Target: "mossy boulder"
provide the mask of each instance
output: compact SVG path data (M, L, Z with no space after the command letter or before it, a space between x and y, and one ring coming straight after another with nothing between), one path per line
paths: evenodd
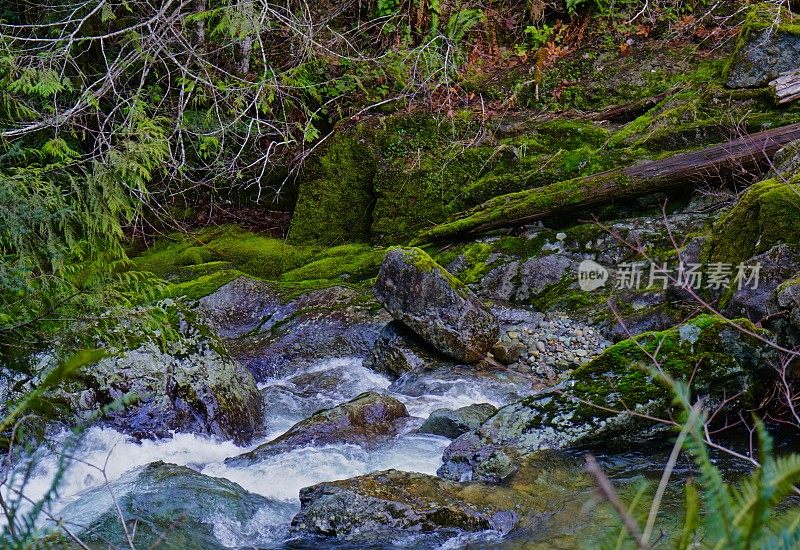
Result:
M370 147L365 143L363 133L357 128L349 132L337 133L319 155L314 156L304 168L297 202L291 222L288 238L291 243L333 245L357 241L370 241L371 212L374 205L372 183L376 168L376 159Z
M227 460L226 463L233 465L245 465L304 446L320 446L332 444L358 444L370 447L396 435L402 430L409 417L405 405L395 398L373 392L366 392L345 403L332 408L319 411L310 417L296 424L278 438L261 445L252 451Z
M777 244L782 243L793 245L800 244L800 181L796 178L788 182L777 179L766 180L751 186L728 213L722 216L714 227L713 236L710 246L710 261L736 265L754 256L765 252Z
M434 261L429 255L419 248L396 248L387 252L374 288L375 296L390 314L438 351L459 361L475 363L482 359L499 337L499 324L494 316L466 286Z
M770 363L776 360L776 351L760 338L768 340L771 335L743 319L730 322L718 316L704 315L665 331L646 333L614 345L593 360L575 370L571 378L560 387L537 394L502 408L478 429L460 436L445 451L439 476L455 480L478 479L497 482L514 473L523 458L540 449L555 449L599 441L635 442L665 432L667 425L646 420L643 416L671 419L673 394L656 369L675 380L691 383L693 395L706 397L706 406L712 409L723 406L717 415L719 421L728 414L734 414L757 405L769 383ZM651 357L656 357L657 368Z
M212 338L203 335L197 328L188 326L184 330L190 332L166 343L167 349L160 349L155 343L147 342L135 349L125 351L81 369L76 380L61 391L72 405L72 409L82 415L95 414L99 409L117 402L125 403L120 407L114 407L102 420L120 431L141 439L172 437L173 432L208 434L246 444L259 432L262 417L261 398L253 376L246 368L226 356Z
M743 26L738 42L729 67L727 85L734 88L742 88L763 87L782 73L798 68L800 57L800 26L791 12L781 3L763 2L752 6Z
M293 519L292 526L295 531L328 536L344 536L362 532L378 533L395 531L428 532L435 530L448 530L454 534L459 531L474 532L491 530L506 534L516 525L518 517L516 512L521 496L510 490L467 487L424 474L387 470L345 480L322 483L300 490L301 512ZM486 491L492 491L491 498L487 498Z
M415 548L439 548L464 547L542 550L574 548L599 548L610 539L615 543L619 532L619 520L612 508L593 498L597 483L586 470L582 458L558 452L542 451L527 459L516 474L501 486L477 482L459 483L423 474L393 470L376 472L344 480L321 483L301 490L301 511L292 522L292 531L299 537L317 535L317 546L380 548L411 543ZM669 545L680 535L682 524L674 492L670 489L664 498L656 527L664 544ZM606 461L599 457L603 467L614 477L615 488L627 503L640 486L642 478L631 471L631 461L625 461L626 471L619 472L619 461ZM648 462L649 471L660 466Z
M257 519L257 515L267 513L275 517L291 517L293 506L288 503L279 503L248 492L238 485L227 480L203 475L186 467L162 462L155 462L128 472L110 484L81 494L58 514L78 537L92 548L127 547L129 543L120 520L121 514L137 548L155 547L172 550L228 548L232 543L236 545L267 544L271 534L254 532L253 537L245 541L220 540L216 534L228 532L228 527L247 525Z

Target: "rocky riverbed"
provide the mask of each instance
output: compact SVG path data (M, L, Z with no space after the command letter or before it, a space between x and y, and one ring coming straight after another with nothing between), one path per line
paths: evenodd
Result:
M357 134L359 145L385 131L395 140L363 189L347 189L375 208L354 242L329 241L320 220L335 219L337 240L346 231L339 182L324 181L325 169L304 183L288 240L263 237L237 227L217 228L160 243L132 260L137 268L163 277L162 326L143 335L126 319L116 330L128 341L47 395L55 405L45 443L14 465L10 486L0 488L4 498L19 490L32 502L45 499L47 516L37 524L49 544L75 545L70 533L91 547L232 548L594 548L616 538L620 521L596 493L596 481L585 470L585 454L594 454L624 500L633 500L643 481L657 482L669 457L677 412L669 381L684 383L710 408L719 427L735 423L769 404L781 359L775 346L795 347L800 341L800 206L797 196L800 141L785 147L744 188L729 186L654 193L568 218L505 227L493 213L491 231L467 232L444 243L416 239L419 230L440 222L459 228L441 207L432 220L412 208L421 176L416 165L392 154L408 139L405 125ZM468 191L448 199L447 207L470 213L476 198L506 193L508 203L544 184L579 176L589 154L621 164L722 140L718 123L703 125L702 110L725 100L731 109L761 109L767 127L777 114L756 92L705 89L702 96L666 96L628 124L593 124L582 119L558 126L531 116L498 124L484 163L509 172L469 174ZM697 473L682 455L667 490L656 529L665 548L680 534L683 481ZM783 56L770 71L756 70L761 50L737 45L729 85L748 85L788 63ZM725 476L731 480L750 468L748 463L714 455ZM546 151L534 161L524 158L527 145ZM349 134L342 133L332 150L346 149ZM779 42L798 42L795 33L783 30ZM407 178L395 188L384 184L400 174ZM745 453L749 442L725 441ZM298 235L323 243L297 245ZM582 162L561 166L563 154ZM593 157L594 171L610 167Z

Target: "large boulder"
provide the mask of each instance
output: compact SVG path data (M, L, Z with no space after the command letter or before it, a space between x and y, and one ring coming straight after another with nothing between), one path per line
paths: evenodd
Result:
M487 403L477 403L453 410L445 408L434 410L417 432L441 436L453 439L469 431L476 429L490 417L497 412L497 408Z
M308 540L309 535L316 535L316 547L371 548L406 547L410 544L416 548L522 548L529 550L560 548L597 548L618 537L619 519L612 509L591 498L596 490L596 481L586 470L583 458L558 452L542 451L527 459L517 473L501 486L477 482L458 483L427 475L393 470L377 472L349 479L323 483L301 490L301 512L293 519L292 530L301 540ZM638 473L650 472L667 457L659 453L656 461L647 456L640 466L632 456L621 469L618 460L607 461L598 456L604 469L615 479L615 488L626 502L633 498L641 483ZM682 510L670 490L662 503L656 528L667 547L676 542L682 530ZM466 535L471 531L483 531Z
M800 67L800 33L795 25L790 24L792 17L782 3L771 3L763 2L752 7L744 26L730 65L727 84L731 88L748 88L763 87L783 73Z
M341 286L337 286L310 291L295 297L286 296L273 284L242 277L222 287L216 292L202 299L198 306L211 325L220 336L232 356L250 370L259 382L271 377L286 375L332 357L365 356L371 351L382 329L392 318L379 308L370 293Z
M510 490L497 489L494 498L455 483L424 474L388 470L339 481L328 482L301 489L301 511L292 521L293 530L328 536L340 536L363 532L395 531L428 532L441 529L471 532L491 530L506 533L516 525L518 518L516 510L518 502Z
M129 547L120 519L121 512L136 548L189 549L220 549L239 545L267 544L273 535L265 525L259 525L258 516L284 517L287 522L294 509L290 503L279 503L249 492L233 482L200 474L186 467L160 462L155 462L128 472L109 484L83 493L58 514L78 537L93 548ZM219 540L218 535L232 531L246 531L249 523L251 527L248 540Z
M73 409L84 415L96 414L98 410L113 403L124 403L123 407L113 407L103 421L119 430L141 439L170 437L173 432L201 433L231 439L240 444L247 444L260 430L262 415L261 398L253 376L246 368L217 351L217 344L196 332L169 343L166 352L151 342L81 369L75 382L65 388L65 394Z
M556 449L604 440L633 443L665 432L666 424L649 421L644 417L671 418L673 394L663 380L654 374L653 356L657 358L659 368L676 380L689 381L694 395L706 396L706 404L710 409L721 408L715 417L721 422L726 416L757 405L769 383L770 364L778 359L775 350L762 339L770 338L769 333L758 329L743 318L733 322L745 330L740 330L721 317L702 315L684 324L662 332L646 333L612 346L595 359L575 370L571 379L552 390L544 391L504 407L476 430L459 436L445 451L439 474L446 479L461 480L477 479L498 482L515 472L521 460L540 449Z
M385 375L393 379L397 378L408 372L418 372L431 369L452 363L449 359L440 355L431 349L403 324L398 321L391 321L382 330L371 353L364 361L364 367Z
M319 411L310 417L296 424L285 433L273 440L261 445L252 451L227 460L226 463L236 466L260 461L267 457L286 452L299 447L346 443L373 446L403 431L410 417L404 404L392 397L372 392L365 392L348 402L329 409Z
M408 327L437 350L459 361L474 363L480 361L498 339L499 327L497 319L466 286L431 259L425 252L417 248L397 248L387 252L375 285L375 295L389 313Z

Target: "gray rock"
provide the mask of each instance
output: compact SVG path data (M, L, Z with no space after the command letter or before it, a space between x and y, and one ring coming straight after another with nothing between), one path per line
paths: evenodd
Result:
M399 321L391 321L381 332L371 353L364 361L364 367L395 379L408 372L416 372L428 369L432 369L452 363L449 359L440 355L429 347Z
M274 376L284 376L329 357L367 356L373 348L382 329L392 319L377 304L369 294L345 287L336 286L307 293L278 306L265 308L261 312L264 316L257 330L246 331L230 326L229 331L246 332L245 336L225 340L225 344L231 355L248 368L259 382ZM254 287L271 293L269 286ZM266 295L262 302L276 304Z
M518 341L504 342L499 342L492 347L492 354L499 362L505 365L508 365L517 361L524 355L526 355L527 349L524 344Z
M392 316L403 323L429 344L442 353L469 364L478 362L498 339L499 333L498 321L466 286L433 261L425 252L417 248L398 249L387 252L375 285L375 296Z
M521 499L508 498L510 490L500 488L471 491L462 485L423 474L388 470L344 480L323 483L302 489L300 493L301 510L292 523L292 530L326 536L344 536L360 533L374 533L398 531L425 532L442 529L470 532L492 530L507 534L516 524L518 518L513 506ZM506 498L486 498L486 491L503 493ZM509 508L498 508L495 503L505 500Z
M419 429L419 433L427 433L454 439L462 434L477 428L497 411L496 406L486 403L471 405L454 410L448 409L438 409L433 411L429 417Z
M782 283L793 276L800 268L800 247L783 244L779 244L767 251L751 258L742 263L747 266L761 265L756 289L751 285L738 288L738 283L732 282L734 286L734 291L724 310L725 314L729 316L745 316L751 320L757 322L772 314L777 312L770 299L773 294Z
M634 443L665 432L665 426L625 412L629 410L658 418L671 418L673 395L654 378L650 356L658 350L660 367L675 379L685 381L692 376L694 394L706 396L706 405L717 412L716 421L724 423L726 414L735 415L758 404L769 386L770 364L778 359L775 350L763 341L736 329L722 318L705 315L667 331L639 335L635 343L629 340L618 343L593 360L577 368L570 378L558 386L503 407L476 430L459 436L444 452L440 476L457 481L480 480L499 482L513 474L522 460L541 449L556 449L604 440ZM745 319L736 319L736 323L751 332L760 332ZM759 333L765 339L772 337L766 330Z
M405 406L395 398L367 391L348 402L329 409L319 411L310 417L296 424L281 436L258 447L254 450L226 460L226 464L245 465L300 447L312 445L318 446L341 443L359 444L367 446L372 446L398 434L405 428L409 416Z
M58 514L78 537L93 548L127 547L128 543L116 508L118 504L130 532L135 528L134 542L138 548L155 547L174 550L193 549L221 549L228 547L215 536L217 529L231 525L241 528L250 524L259 513L267 513L273 516L290 518L294 508L290 503L279 503L248 492L238 485L227 480L205 476L185 467L161 462L156 462L127 472L108 486L84 492ZM248 541L241 541L241 545L268 544L271 534L254 524Z
M732 62L727 84L730 88L753 88L766 86L782 73L798 68L800 64L800 35L777 28L768 28L753 33L746 44L737 51Z
M577 264L572 259L557 253L530 259L521 265L519 272L519 285L515 297L515 301L525 302L534 298L548 287L559 282L567 275L576 270Z
M119 430L141 439L170 437L173 431L214 435L243 444L249 442L260 428L262 415L260 395L252 374L240 364L222 356L213 348L210 341L198 335L172 343L170 353L163 352L153 342L82 368L79 373L78 381L84 389L68 395L75 410L94 411L116 400L123 400L127 405L108 414L104 421Z
M221 287L215 292L198 300L197 307L216 334L222 338L237 338L257 329L263 330L285 319L295 312L297 308L292 303L284 304L275 290L269 283L247 277L240 277Z
M772 164L772 169L767 177L776 177L780 179L787 180L791 179L795 175L800 173L800 140L789 143L775 154Z
M514 299L517 291L517 282L519 271L519 261L512 261L494 268L487 273L480 282L480 294L490 299L504 301L508 302Z

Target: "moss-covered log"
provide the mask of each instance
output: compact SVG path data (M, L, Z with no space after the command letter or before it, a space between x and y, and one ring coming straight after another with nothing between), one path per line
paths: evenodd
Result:
M569 213L583 211L618 200L624 200L659 192L677 189L702 182L725 179L736 171L754 169L766 164L771 156L785 144L800 138L800 123L756 133L701 150L680 154L661 160L642 163L623 168L496 197L448 222L423 231L416 239L416 243L430 242L534 222Z

